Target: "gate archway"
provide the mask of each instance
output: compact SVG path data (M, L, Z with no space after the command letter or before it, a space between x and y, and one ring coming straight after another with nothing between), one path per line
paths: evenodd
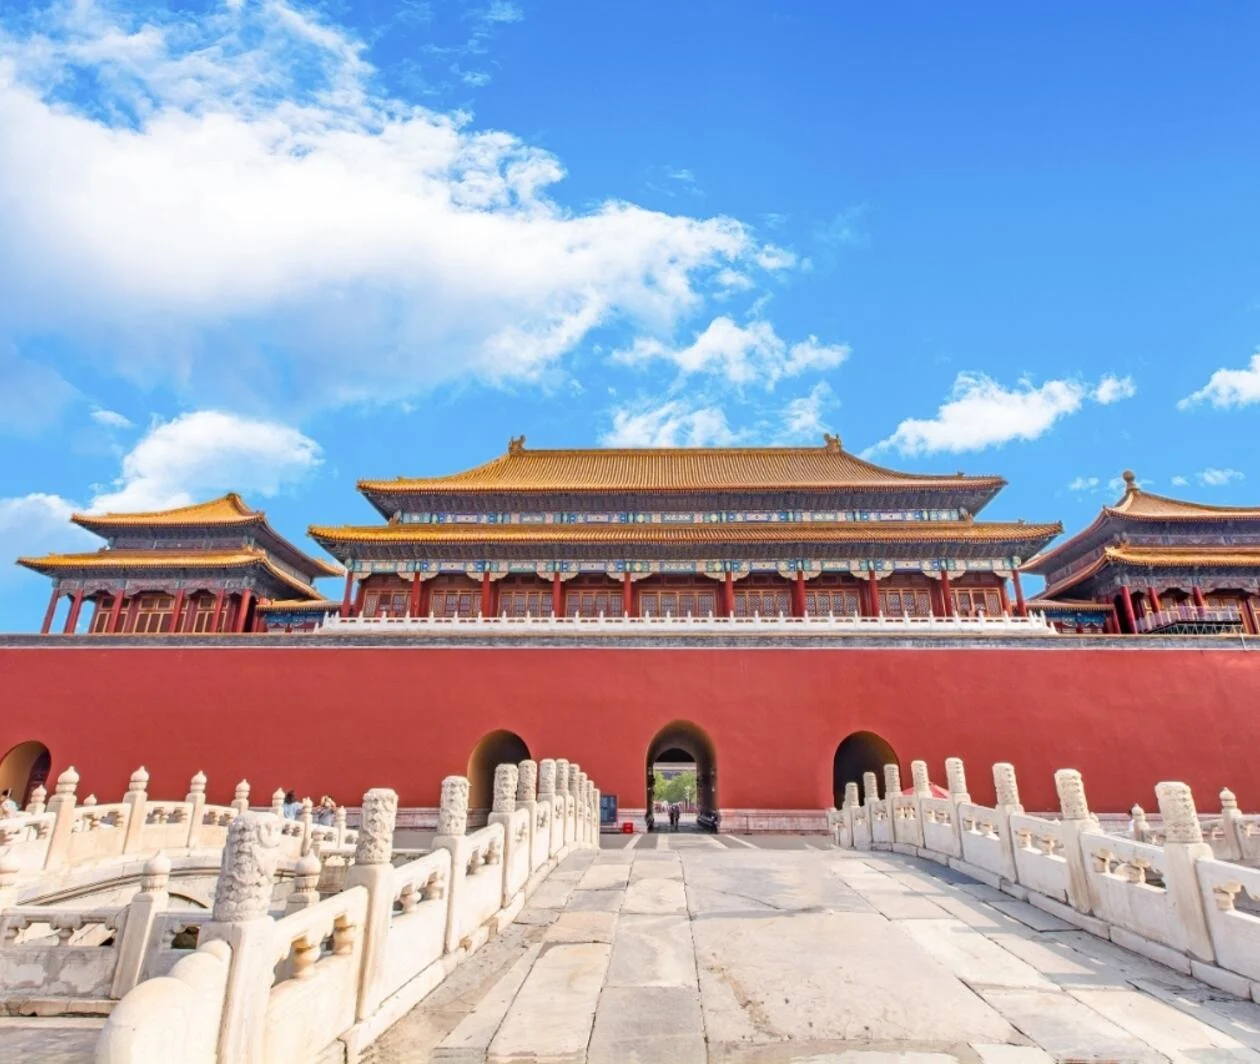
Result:
M500 729L487 734L476 745L469 759L466 774L470 785L469 810L489 810L492 804L494 776L497 765L505 763L516 764L531 757L528 747L520 736L511 731Z
M868 771L874 772L877 778L880 796L884 798L884 764L900 764L892 746L880 736L870 731L859 731L849 735L837 745L833 758L833 782L834 804L838 809L842 804L846 783L853 782L858 784L860 794L863 774Z
M646 753L645 774L646 778L645 807L650 814L653 807L654 778L653 767L659 762L694 763L696 780L695 802L698 812L698 823L703 824L706 816L715 816L718 808L715 747L712 741L702 728L690 721L678 720L668 724L655 735L649 744Z
M16 744L0 760L0 791L10 789L14 800L23 808L29 803L30 793L36 786L46 783L51 767L50 751L43 743L33 740Z

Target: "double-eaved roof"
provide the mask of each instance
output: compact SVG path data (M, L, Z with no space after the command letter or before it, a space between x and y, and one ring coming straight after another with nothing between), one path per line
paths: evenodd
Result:
M446 476L361 480L357 488L387 517L401 511L465 505L474 498L532 500L545 496L563 499L607 497L691 498L778 495L790 497L851 496L869 508L892 504L895 496L934 501L932 507L962 507L975 514L1006 484L1002 477L916 474L889 470L847 452L832 435L823 447L568 449L526 449L523 438L511 440L507 453L471 469Z
M200 572L258 569L302 599L322 599L312 584L316 577L342 575L342 569L302 551L270 526L263 511L252 509L234 492L206 502L159 511L71 515L72 522L106 539L109 545L97 551L18 558L18 564L51 577L70 577L77 573L135 571ZM190 531L201 531L207 539L204 546L186 546Z

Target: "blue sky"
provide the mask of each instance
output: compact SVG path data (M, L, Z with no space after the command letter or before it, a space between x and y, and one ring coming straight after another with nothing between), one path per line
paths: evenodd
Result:
M239 489L299 543L307 523L374 521L355 478L455 471L500 454L512 434L539 446L806 442L836 430L850 449L905 470L1001 473L1011 484L985 515L1087 524L1127 466L1152 490L1214 502L1260 503L1255 440L1260 429L1260 91L1253 56L1260 14L1252 4L1221 4L1209 19L1176 3L1028 7L700 2L621 5L507 0L305 4L292 0L206 0L174 5L6 2L0 12L0 467L0 552L6 557L94 545L65 522L72 509L152 509ZM0 630L36 628L47 597L45 581L0 565Z

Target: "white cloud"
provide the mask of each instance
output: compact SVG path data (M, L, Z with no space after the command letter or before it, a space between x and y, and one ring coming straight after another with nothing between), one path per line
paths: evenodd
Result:
M1122 378L1111 375L1105 375L1100 381L1093 393L1093 399L1100 404L1107 405L1125 399L1133 397L1137 389L1132 377L1128 376Z
M442 114L377 94L362 44L312 11L283 0L221 8L202 16L137 16L79 0L0 29L0 283L0 335L34 329L83 340L105 368L214 397L247 374L268 381L260 393L287 402L286 381L310 405L407 398L455 376L537 379L599 327L626 326L666 337L703 308L725 270L760 276L793 266L794 253L760 242L736 219L677 216L613 200L577 213L561 206L549 192L565 173L558 159L503 131L475 130L462 114ZM514 21L520 8L494 2L477 16L488 22ZM88 103L65 89L91 82Z
M786 404L781 414L783 442L796 442L810 440L817 442L828 427L824 417L824 407L834 399L832 388L824 381L819 381L807 395L793 399Z
M736 440L720 407L705 405L692 405L680 400L668 400L658 405L627 406L612 411L612 428L601 437L600 444L607 447L660 447L729 445Z
M1175 486L1188 486L1189 481L1185 476L1176 475L1171 478L1171 484Z
M198 411L153 426L123 458L120 475L110 486L101 489L84 505L58 495L36 494L0 499L0 556L8 559L57 551L92 550L102 545L98 538L68 522L72 513L143 511L185 505L235 489L248 497L271 496L309 475L320 463L320 449L315 442L289 426L215 411ZM12 573L9 566L0 566L0 582Z
M1078 476L1068 484L1068 490L1075 492L1091 492L1097 490L1100 486L1100 479L1097 477L1086 477Z
M91 411L90 416L93 421L102 426L111 429L124 429L131 428L133 424L125 415L111 410L96 408Z
M700 373L714 374L737 386L760 382L769 390L782 378L835 368L848 357L850 350L846 345L825 345L814 336L789 346L766 320L756 320L743 327L725 315L715 319L685 347L676 348L650 337L638 337L629 349L615 352L613 359L632 364L661 360L673 362L684 375Z
M860 226L861 219L865 216L867 209L865 205L859 205L841 211L815 228L814 236L819 243L830 249L865 247L869 241L868 235Z
M890 436L872 450L894 448L906 455L973 451L1017 440L1033 440L1044 434L1060 419L1079 410L1089 391L1085 385L1071 380L1051 380L1036 388L1026 379L1011 389L982 374L961 372L956 379L949 399L940 406L934 419L904 419Z
M1216 487L1224 486L1232 482L1244 479L1244 473L1231 468L1219 468L1209 467L1198 473L1197 478L1203 485Z
M1242 406L1260 402L1260 350L1252 356L1247 369L1219 369L1212 374L1205 386L1178 402L1178 409L1187 409L1205 402L1216 408L1223 409Z
M321 462L319 445L295 429L276 422L251 419L217 411L197 411L154 425L123 459L121 473L110 489L97 494L88 508L93 512L147 511L185 505L228 490L268 497L311 473Z

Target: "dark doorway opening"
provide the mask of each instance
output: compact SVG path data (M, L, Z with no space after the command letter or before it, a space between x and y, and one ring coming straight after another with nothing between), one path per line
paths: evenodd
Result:
M483 737L471 753L467 768L467 776L470 786L469 811L484 812L490 810L493 800L494 773L498 765L506 763L518 765L520 761L532 758L524 739L514 733L506 730L496 730Z
M884 764L900 764L889 742L871 731L860 731L847 736L836 748L833 759L833 782L834 804L838 809L843 803L845 785L850 782L858 783L860 795L864 772L874 772L877 778L880 797L884 797Z
M718 826L716 756L712 741L699 726L687 721L675 721L660 730L649 744L646 754L645 805L650 828L669 828L668 807L673 804L680 807L679 827L716 831Z

